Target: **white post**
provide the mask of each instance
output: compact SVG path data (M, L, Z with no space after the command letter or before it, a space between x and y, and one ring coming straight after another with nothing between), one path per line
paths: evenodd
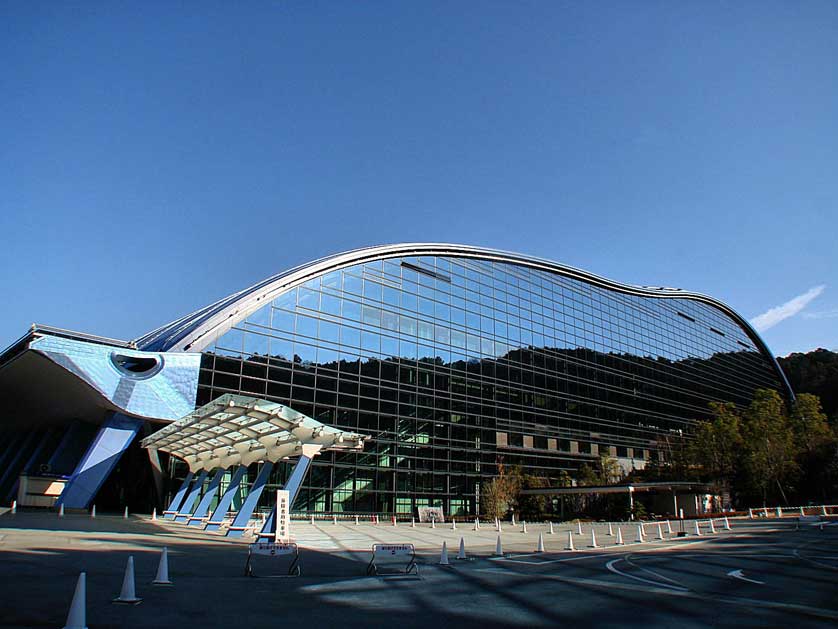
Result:
M125 506L123 515L123 519L128 519L129 515L128 508L129 507Z

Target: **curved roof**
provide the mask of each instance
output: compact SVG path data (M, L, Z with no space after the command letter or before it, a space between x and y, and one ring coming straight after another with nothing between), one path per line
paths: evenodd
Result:
M325 257L296 267L273 276L161 327L135 340L138 348L147 351L201 351L213 342L217 336L281 293L324 273L380 259L408 256L442 256L479 259L510 263L559 274L616 292L654 298L681 298L702 302L718 309L735 321L771 362L792 400L794 394L781 368L763 340L746 319L726 304L710 296L674 288L629 285L614 281L577 268L540 258L499 250L465 245L438 243L403 243L367 247Z

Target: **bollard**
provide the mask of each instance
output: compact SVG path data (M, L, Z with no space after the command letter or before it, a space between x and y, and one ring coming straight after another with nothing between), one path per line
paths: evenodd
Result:
M452 518L452 525L451 529L454 530L458 529L457 528L456 524L456 520Z
M415 517L412 517L411 520L411 527L414 528L415 528Z
M538 542L536 551L537 553L541 553L545 552L543 537L544 536L540 533L539 532Z
M130 604L135 605L140 603L142 599L138 598L135 593L134 572L134 567L133 556L129 556L127 562L121 591L119 596L112 601L115 603Z
M153 509L153 510L151 518L152 521L156 521L157 519L157 511L155 506Z
M781 507L778 506L776 509L776 517L778 518L782 518L782 511Z
M437 528L435 526L435 519L433 516L431 519L431 528L433 529Z
M79 575L65 625L64 629L87 629L86 622L86 573L82 571Z
M63 502L59 507L58 517L61 518L63 518L65 513L65 508Z
M502 543L500 535L499 536L498 534L496 543L495 556L503 556Z
M644 543L644 533L643 529L642 524L638 524L637 529L637 543Z
M575 551L573 539L573 535L571 531L568 531L568 540L567 545L564 549L570 551Z
M526 523L524 520L522 523L522 533L527 533L527 528Z
M337 525L338 524L338 520L336 515L333 515L333 525Z
M581 536L583 534L582 529L581 522L577 522L577 534Z
M93 518L97 517L96 516L96 505L94 504L90 513L90 517Z
M612 536L614 535L613 531L612 524L610 521L608 524L608 536Z
M660 540L664 540L664 537L661 524L659 522L657 525L657 539Z
M356 515L354 517L354 522L355 526L359 526L359 517L360 516Z
M618 526L617 533L616 545L624 545L621 529Z
M800 516L805 516L805 513L804 508L802 505L799 509L800 512Z
M713 520L711 519L708 521L709 525L709 530L710 534L714 534L717 532L716 531Z
M598 548L595 532L594 528L592 526L591 531L591 542L590 547L593 548Z
M449 565L447 546L446 542L444 540L442 547L441 555L438 564L441 565L445 565L445 566Z
M313 526L315 522L313 513L310 517L310 524Z
M392 525L393 527L397 527L397 520L395 514L392 518Z
M672 531L671 524L669 520L666 521L667 530L667 534L672 535Z
M475 518L474 529L476 531L480 530L479 518Z
M695 535L698 536L702 536L702 534L700 528L699 521L695 519L694 523L695 527Z
M128 519L129 515L128 507L126 506L125 506L123 515L123 519Z
M500 520L497 518L495 518L495 524L497 533L498 532L502 531L501 530Z
M724 526L725 530L731 530L731 529L728 518L726 515L724 518Z
M516 523L515 520L514 512L513 511L511 518L511 522L512 526L515 526Z
M554 530L552 521L550 521L549 524L549 534L552 535L554 534Z
M168 554L167 547L163 547L160 558L157 571L155 578L152 582L153 585L173 585L169 578L168 561Z
M749 519L754 519L754 515L753 510L752 508L749 508Z
M466 558L464 543L464 539L465 538L461 537L459 545L459 548L458 553L456 558L459 560L465 560Z
M11 513L12 515L16 514L17 510L17 501L15 500L13 500L11 504Z
M763 510L763 514L765 518L769 517L769 515L767 507L764 507Z

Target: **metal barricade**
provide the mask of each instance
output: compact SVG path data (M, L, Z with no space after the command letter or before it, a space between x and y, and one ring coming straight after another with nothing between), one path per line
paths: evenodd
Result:
M281 577L290 576L300 576L301 572L299 557L299 550L296 543L257 542L249 545L247 559L245 569L245 576L255 577L253 569L253 556L266 556L274 558L284 556L291 556L291 561L286 574L272 575L262 575L265 576Z
M373 544L372 549L372 556L366 571L368 576L379 575L384 576L388 574L409 574L413 571L417 576L419 573L418 566L416 562L415 548L413 544L406 543L404 544ZM403 571L397 572L381 573L377 562L383 559L399 558L404 557L408 561Z

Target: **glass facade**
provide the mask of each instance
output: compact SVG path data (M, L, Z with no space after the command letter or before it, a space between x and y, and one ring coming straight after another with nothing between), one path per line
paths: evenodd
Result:
M442 506L448 514L474 514L479 508L480 484L496 474L499 463L551 476L607 453L638 466L656 455L664 437L707 415L707 402L723 400L746 405L757 387L785 390L771 361L733 319L715 306L691 298L649 297L605 288L573 277L516 263L455 256L388 257L331 271L285 291L222 334L203 353L197 404L201 405L231 391L284 403L325 423L372 436L363 453L326 453L315 462L294 510L409 514L419 506ZM289 470L280 467L273 482L281 483Z

